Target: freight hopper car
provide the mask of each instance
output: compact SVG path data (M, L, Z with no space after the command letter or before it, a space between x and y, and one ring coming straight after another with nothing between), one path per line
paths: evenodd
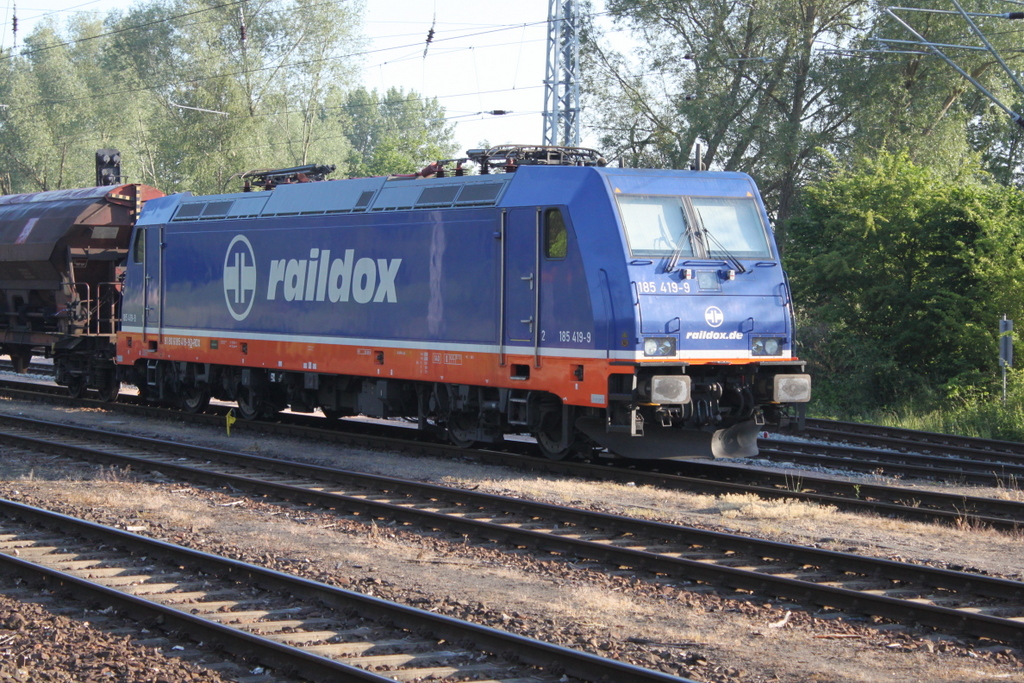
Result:
M121 334L117 341L117 363L148 398L202 411L211 397L237 401L242 416L251 419L283 410L409 418L425 429L443 430L456 445L496 442L511 433L533 433L545 454L556 459L601 446L623 456L641 458L755 454L757 427L786 420L786 406L808 400L811 381L794 355L790 293L757 189L749 176L733 173L620 169L601 166L591 150L514 147L475 152L480 175L448 175L436 164L414 176L284 184L262 191L208 196L174 195L149 201L138 223L126 268Z
M17 372L24 372L33 354L53 358L58 382L69 387L74 396L88 388L97 389L107 400L116 397L120 386L113 361L120 306L120 268L127 254L133 227L145 201L164 194L145 185L127 184L123 185L0 196L0 354L9 355Z

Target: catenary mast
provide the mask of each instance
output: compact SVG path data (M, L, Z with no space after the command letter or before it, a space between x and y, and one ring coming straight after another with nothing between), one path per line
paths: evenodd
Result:
M549 0L545 93L543 145L580 146L580 95L578 78L579 74L579 23L578 0Z

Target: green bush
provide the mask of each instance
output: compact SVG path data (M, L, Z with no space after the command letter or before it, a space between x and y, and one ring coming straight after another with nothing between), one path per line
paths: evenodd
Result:
M925 431L1024 442L1024 373L1011 371L1009 375L1007 401L1003 403L1001 390L987 391L975 385L964 384L952 389L940 407L925 408L921 406L907 405L895 410L877 412L873 414L860 416L862 421Z
M998 322L1003 314L1019 318L1024 309L1024 199L1020 191L992 183L977 166L968 164L953 178L913 164L906 155L882 154L848 169L837 170L829 179L810 185L803 194L801 209L789 227L786 256L798 312L798 349L814 376L815 390L810 412L847 417L909 410L915 414L988 406L998 375Z

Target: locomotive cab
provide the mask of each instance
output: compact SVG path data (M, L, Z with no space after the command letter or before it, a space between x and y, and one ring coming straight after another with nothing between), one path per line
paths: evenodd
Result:
M632 374L611 374L606 424L586 419L579 426L592 438L621 454L640 448L647 458L653 449L662 451L662 458L681 453L739 457L757 454L756 436L761 426L778 425L788 418L784 405L805 402L810 399L810 377L803 372L804 363L793 357L794 326L789 288L754 181L742 174L697 172L610 171L606 178L620 228L630 295L635 346L620 357L634 365Z

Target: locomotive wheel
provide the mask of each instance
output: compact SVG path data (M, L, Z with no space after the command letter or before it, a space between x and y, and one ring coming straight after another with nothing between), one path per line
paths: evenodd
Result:
M209 404L210 400L210 396L209 391L204 388L195 386L189 386L182 389L180 402L182 409L191 414L196 414L205 411Z
M236 394L236 399L239 409L239 413L242 418L247 421L252 421L260 419L263 415L261 408L261 398L258 393L247 387L240 386Z
M580 455L582 450L578 444L578 435L570 434L569 444L563 448L561 444L562 436L562 422L560 414L552 411L543 415L540 426L534 434L541 452L550 460L559 461L569 459L575 459Z
M73 398L77 399L82 397L85 393L86 385L84 377L80 375L69 377L67 386L69 395Z
M478 427L476 416L468 413L455 413L450 416L447 425L448 437L452 444L459 448L472 448L476 443L476 438Z

